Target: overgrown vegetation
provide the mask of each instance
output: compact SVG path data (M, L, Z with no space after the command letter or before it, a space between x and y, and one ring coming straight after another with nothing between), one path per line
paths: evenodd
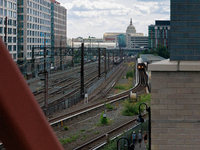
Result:
M127 83L123 84L118 84L114 87L115 89L124 90L128 90L134 86L132 86L133 82L132 84L133 80L133 78L128 78L128 79Z
M109 102L108 104L105 104L106 108L106 109L110 109L111 110L115 108L116 107L112 106Z
M107 117L103 117L104 111L103 111L100 118L101 124L106 125L104 124L108 124L108 120Z
M134 70L130 70L126 73L126 77L128 80L129 76L131 78L133 78L134 72Z
M152 50L150 51L146 49L141 53L137 55L139 56L137 56L139 59L140 55L141 54L149 54L158 55L162 57L167 59L168 57L169 59L170 54L166 47L161 44L158 44L156 50Z
M64 139L60 139L60 141L62 145L68 143L73 142L71 141L76 141L77 138L81 136L80 135L78 132L76 135L72 135L68 138Z
M68 130L70 128L66 126L63 127L64 130Z
M140 98L141 100L137 102L133 103L130 102L130 100L125 101L121 104L125 107L124 108L122 111L122 115L128 116L132 116L138 114L139 112L139 105L142 103L149 103L151 98L151 94L146 94L148 95L142 95ZM143 104L140 108L141 108L141 111L144 111L145 107Z

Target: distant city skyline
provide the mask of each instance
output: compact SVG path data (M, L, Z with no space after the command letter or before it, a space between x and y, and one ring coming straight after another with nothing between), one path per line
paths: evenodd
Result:
M148 25L155 23L155 20L170 20L170 0L122 0L124 1L118 0L68 0L66 3L66 0L59 0L59 1L63 7L67 8L67 38L75 38L80 36L84 38L88 38L90 36L100 38L102 38L105 32L125 32L127 27L130 22L130 18L132 18L133 23L138 33L144 33L144 35L148 35Z

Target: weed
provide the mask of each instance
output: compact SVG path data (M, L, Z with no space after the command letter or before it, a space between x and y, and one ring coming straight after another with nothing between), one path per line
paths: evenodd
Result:
M105 125L103 124L108 124L108 120L107 117L103 117L104 111L103 111L100 118L101 124L102 124Z
M69 128L66 126L63 127L64 130L68 130Z
M83 132L86 130L84 129L79 130L82 132Z
M133 78L134 70L129 70L126 75L126 78L130 78L129 77Z
M110 109L111 110L115 108L116 107L112 106L109 102L108 104L104 104L106 105L106 109Z
M98 131L96 132L95 133L95 134L99 134L99 131Z

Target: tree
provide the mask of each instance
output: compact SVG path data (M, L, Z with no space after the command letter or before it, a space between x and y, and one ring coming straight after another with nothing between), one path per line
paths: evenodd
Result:
M156 53L160 56L166 58L166 59L169 58L169 52L166 48L166 47L161 44L158 44L156 49Z

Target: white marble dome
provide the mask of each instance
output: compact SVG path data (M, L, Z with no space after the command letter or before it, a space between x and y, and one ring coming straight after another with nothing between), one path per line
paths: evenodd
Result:
M130 24L127 28L126 33L136 33L135 25L134 27L132 24L132 19L130 20Z

